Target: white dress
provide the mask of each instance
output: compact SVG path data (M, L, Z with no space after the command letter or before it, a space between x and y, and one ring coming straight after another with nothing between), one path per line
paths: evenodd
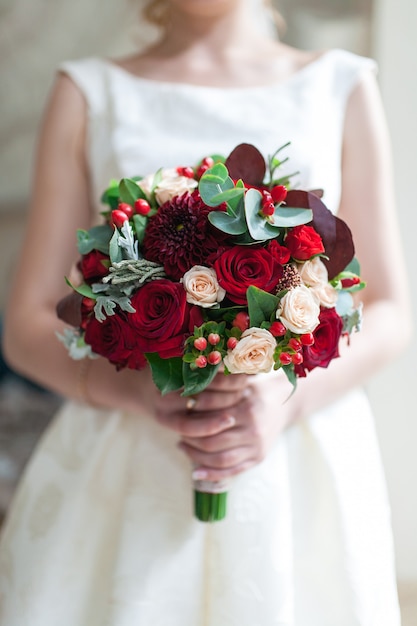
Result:
M193 519L190 462L176 447L177 437L147 416L102 411L67 402L47 431L26 470L4 528L0 548L0 626L398 626L400 622L396 590L389 507L372 415L364 392L357 389L339 401L284 432L265 461L235 479L230 489L227 520L211 525ZM254 143L266 156L289 140L287 172L298 170L297 185L302 188L324 188L326 206L336 211L340 195L342 129L347 98L363 72L374 70L374 62L341 50L332 50L280 84L260 87L227 89L160 82L135 77L110 62L95 57L65 64L63 68L83 90L89 107L89 151L93 193L99 210L98 199L111 178L151 173L161 166L188 165L213 152L227 154L240 142Z

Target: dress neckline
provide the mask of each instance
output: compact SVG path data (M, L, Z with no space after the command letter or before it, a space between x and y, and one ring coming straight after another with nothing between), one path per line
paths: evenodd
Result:
M135 74L125 69L109 58L103 57L96 57L97 61L110 70L123 76L138 84L153 86L157 88L202 92L206 91L217 92L253 92L286 87L296 82L300 79L309 74L327 60L330 55L338 51L337 49L331 49L323 52L317 57L286 78L280 81L261 85L237 86L230 87L207 85L203 85L191 83L168 81L149 78Z

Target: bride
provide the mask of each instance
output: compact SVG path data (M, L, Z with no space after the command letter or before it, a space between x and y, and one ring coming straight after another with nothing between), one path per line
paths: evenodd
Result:
M389 509L372 415L362 385L377 368L392 360L408 341L410 322L404 266L396 221L389 143L372 61L342 50L308 52L287 47L262 28L267 9L246 0L153 0L146 5L146 15L162 24L160 41L141 54L116 61L95 57L68 62L60 66L43 120L36 157L29 220L6 315L5 354L14 368L68 398L29 462L3 529L0 545L0 626L346 626L399 626ZM289 140L287 171L300 171L296 183L301 189L324 188L326 205L350 224L365 279L363 328L328 369L311 372L288 402L288 384L281 375L219 377L199 398L191 415L178 392L161 398L147 371L116 370L102 358L86 363L71 361L54 334L63 330L54 306L68 291L63 278L77 262L74 232L99 221L100 196L111 178L146 174L162 166L188 165L213 152L227 154L240 142L254 143L265 156ZM230 504L227 519L211 526L194 520L190 498L193 478L230 481ZM395 322L395 342L389 340Z

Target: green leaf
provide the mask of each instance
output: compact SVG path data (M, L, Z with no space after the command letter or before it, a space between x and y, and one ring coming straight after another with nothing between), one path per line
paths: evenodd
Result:
M218 201L214 201L215 198L227 191L235 188L233 181L229 176L227 168L222 163L218 163L204 173L200 180L198 189L203 202L209 206L217 206L223 202L223 200Z
M130 205L133 206L135 202L138 198L146 199L146 196L135 181L129 178L125 178L120 181L119 185L119 189L120 199Z
M276 310L279 304L279 298L254 286L250 286L247 290L248 310L251 327L260 327L262 322L269 321L272 315Z
M278 233L276 229L269 224L265 218L260 215L262 197L260 192L255 189L251 188L247 190L245 197L245 208L246 220L250 236L257 241L263 241L275 238Z
M273 225L277 227L287 227L285 228L293 227L311 222L313 218L313 213L311 209L295 208L284 206L277 206L274 212L273 219Z
M113 210L117 208L119 201L119 182L115 179L110 181L109 187L103 192L101 198L101 202L110 206Z
M105 254L109 254L109 242L111 238L113 230L107 223L102 225L98 225L86 230L79 229L77 232L77 244L78 250L81 255L87 254L93 250L97 250Z
M233 187L216 195L211 198L211 202L216 206L224 202L228 203L232 200L236 199L240 200L244 194L244 189L240 188Z
M76 292L85 297L95 300L97 296L92 290L91 286L84 283L80 285L76 286L73 285L67 277L65 277L65 280L68 285L69 286Z
M138 214L133 214L133 222L137 238L140 244L143 242L145 234L146 227L148 222L147 216Z
M289 397L285 400L288 401L294 393L296 389L297 385L297 377L295 373L293 365L286 365L288 366L283 366L282 368L288 380L291 384L293 388Z
M201 392L211 383L218 371L220 365L214 366L208 365L204 368L191 368L190 364L183 362L183 366L182 370L184 382L184 392L180 395L184 396L195 395Z
M232 216L222 211L211 211L208 215L208 219L210 223L223 232L232 235L239 235L247 232L247 226L246 221L244 215Z
M344 269L343 271L346 272L350 272L355 275L360 276L360 265L358 260L355 256L350 262Z
M181 357L174 357L167 359L163 359L156 353L146 353L145 356L151 368L153 380L158 389L161 391L162 395L175 391L181 388L184 384L182 371L183 367L183 362Z
M122 251L118 244L119 239L120 235L116 227L113 234L111 238L109 248L110 259L112 264L120 262L123 258Z

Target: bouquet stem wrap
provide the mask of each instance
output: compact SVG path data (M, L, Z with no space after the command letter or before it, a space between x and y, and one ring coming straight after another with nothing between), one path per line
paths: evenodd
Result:
M194 482L194 512L197 519L204 522L213 522L222 520L226 517L227 507L227 490L228 486L225 481L214 482L198 480Z

